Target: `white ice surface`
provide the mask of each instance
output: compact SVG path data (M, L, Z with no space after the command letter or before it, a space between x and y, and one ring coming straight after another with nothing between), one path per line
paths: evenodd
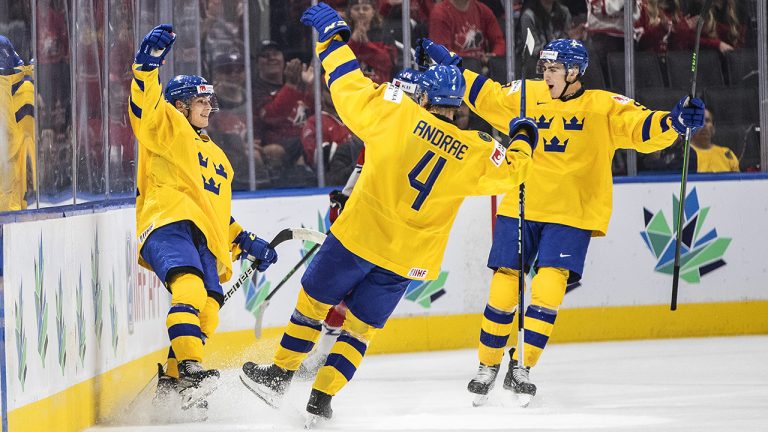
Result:
M529 408L519 408L513 393L502 389L504 365L487 405L473 409L466 385L477 367L476 352L472 350L370 356L365 359L354 379L333 400L334 417L330 422L317 426L316 430L360 431L480 431L523 430L534 431L768 431L768 336L732 337L551 345L531 373L531 379L538 387L538 395ZM90 428L90 432L213 431L303 431L304 409L312 383L294 381L280 410L271 409L242 386L235 370L223 371L222 386L209 398L210 408L208 422L164 424L151 420L139 402L139 408L105 425Z

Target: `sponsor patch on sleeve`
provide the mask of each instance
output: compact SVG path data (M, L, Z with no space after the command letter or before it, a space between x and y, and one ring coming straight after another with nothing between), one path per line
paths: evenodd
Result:
M494 141L494 147L490 157L491 162L497 167L501 166L501 165L505 158L506 150L498 141Z
M520 91L522 84L521 80L516 80L514 81L507 86L509 86L508 95Z
M387 89L385 90L384 97L385 100L396 103L401 103L403 96L403 90L399 87L391 84L387 84Z
M625 96L621 95L616 95L612 96L612 99L621 104L626 104L630 102L632 100L631 99Z

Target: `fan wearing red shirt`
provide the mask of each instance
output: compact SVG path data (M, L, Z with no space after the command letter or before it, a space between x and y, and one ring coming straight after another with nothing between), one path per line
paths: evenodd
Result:
M486 6L476 0L447 0L434 6L430 18L430 25L429 38L436 43L441 44L462 57L469 57L484 60L490 55L495 56L505 56L505 43L502 31L491 10Z

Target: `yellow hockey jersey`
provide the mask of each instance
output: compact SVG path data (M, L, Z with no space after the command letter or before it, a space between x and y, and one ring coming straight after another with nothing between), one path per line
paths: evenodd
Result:
M551 98L546 81L526 80L526 115L537 122L540 139L533 156L534 162L530 176L526 182L525 216L528 220L561 224L592 231L594 236L606 235L612 208L612 179L611 164L616 149L634 149L645 154L670 146L678 138L667 112L649 110L633 100L624 96L601 90L587 90L578 97L565 101ZM465 100L471 109L497 129L506 133L510 119L520 114L521 82L517 81L504 86L466 69L464 75L467 81ZM497 214L516 218L519 214L518 195L516 191L502 201Z
M13 211L27 209L27 203L25 197L29 183L35 185L35 168L36 154L34 138L34 99L33 66L22 66L15 69L16 73L8 75L0 75L0 211Z
M221 282L227 281L232 273L230 254L231 239L230 222L233 169L224 152L205 134L198 135L184 116L171 104L165 101L157 69L150 71L140 71L140 65L134 64L129 105L129 115L132 127L139 143L138 158L136 212L139 250L151 232L160 227L176 221L188 220L194 223L206 237L208 247L217 259L218 274ZM139 264L149 267L139 256Z
M739 172L739 160L729 148L716 145L712 145L709 149L704 149L691 145L691 151L694 151L696 155L696 165L698 173L734 172Z
M401 89L391 85L377 85L363 75L352 51L337 38L316 45L337 112L348 128L366 143L365 167L351 196L338 220L332 225L331 231L347 249L370 262L407 278L432 280L437 278L452 224L465 196L503 193L513 189L525 179L531 162L530 145L516 140L507 151L487 134L475 131L465 131L436 117L404 95Z

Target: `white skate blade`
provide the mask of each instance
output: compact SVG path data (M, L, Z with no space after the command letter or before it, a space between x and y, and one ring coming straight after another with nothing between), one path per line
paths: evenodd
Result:
M316 415L308 413L304 424L304 429L308 429L306 430L312 429L320 423L325 420L323 417Z
M182 390L180 393L182 400L181 409L186 410L192 407L213 393L218 388L218 379L210 380L212 379L206 379L197 387L192 387Z
M488 400L489 396L487 394L485 395L476 395L472 403L473 407L479 407L485 405Z
M517 395L518 401L520 407L525 408L529 406L529 405L532 401L534 396L533 396L529 394L518 393Z
M254 394L261 399L268 405L273 408L277 409L280 405L280 396L268 390L264 389L260 386L254 382L242 372L239 373L240 380L246 388L247 388Z

